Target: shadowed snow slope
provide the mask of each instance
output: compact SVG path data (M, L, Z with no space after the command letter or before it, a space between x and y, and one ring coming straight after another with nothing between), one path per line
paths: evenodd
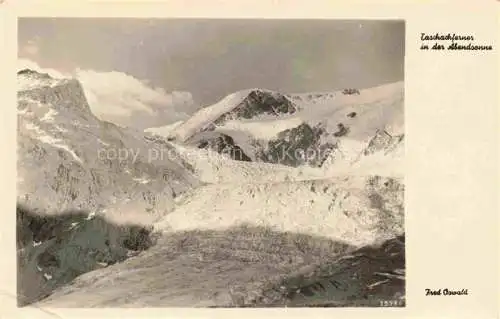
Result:
M122 263L85 274L75 279L71 285L60 288L51 296L35 305L39 307L151 307L182 307L303 306L317 305L334 306L379 306L379 300L397 300L404 295L404 237L387 241L379 245L356 249L342 242L330 240L322 237L279 232L260 227L241 226L223 231L198 230L175 233L160 239L157 245Z

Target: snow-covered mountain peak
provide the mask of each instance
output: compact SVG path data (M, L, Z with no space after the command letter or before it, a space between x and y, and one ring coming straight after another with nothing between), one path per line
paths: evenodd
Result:
M198 133L212 130L215 126L219 126L231 120L247 120L265 117L271 118L275 118L283 115L296 113L296 109L292 102L282 94L278 92L257 88L242 90L228 95L215 104L201 109L185 122L177 127L172 133L179 141L184 141Z
M52 87L58 85L72 79L66 78L52 78L49 74L45 73L41 73L30 69L22 69L17 72L17 77L18 91L43 87Z
M264 89L252 89L239 91L229 95L216 104L202 109L185 122L167 130L156 130L156 133L197 148L207 148L227 154L239 153L239 160L260 161L295 166L306 164L320 167L326 162L330 164L340 158L354 160L368 154L365 149L374 147L368 143L381 132L385 132L396 140L404 136L404 114L403 110L404 92L404 82L396 82L365 89L347 88L339 91L292 94L287 94ZM314 158L303 158L304 151L314 155ZM329 156L333 151L343 149L343 155L336 154Z
M91 114L91 109L86 99L82 85L77 79L72 78L56 79L47 74L38 73L29 69L25 69L17 72L18 96L21 101L34 100L38 101L42 104L51 105L52 108L61 110L63 109L78 108L74 110L81 113Z

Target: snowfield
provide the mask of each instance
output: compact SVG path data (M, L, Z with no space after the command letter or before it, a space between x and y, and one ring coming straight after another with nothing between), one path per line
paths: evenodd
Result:
M150 133L154 135L165 136L163 137L168 137L171 133L174 130L184 122L182 121L177 121L177 122L167 125L159 127L154 127L143 130L147 133Z
M371 297L404 298L404 188L404 85L400 82L359 91L359 95L346 95L339 92L284 94L262 89L248 89L229 95L216 104L201 109L186 121L141 132L101 121L92 114L79 82L71 79L56 79L28 70L18 73L18 231L22 239L18 244L21 304L62 307L143 306L189 306L214 307L319 304L328 303L332 305L370 304ZM292 149L313 147L330 150L321 161L293 161L283 164L264 159L275 153L281 143ZM220 146L245 152L246 160L236 160L221 151ZM338 292L337 282L354 288ZM372 269L364 260L375 258ZM383 276L399 270L393 279ZM355 273L366 273L361 278L349 276Z

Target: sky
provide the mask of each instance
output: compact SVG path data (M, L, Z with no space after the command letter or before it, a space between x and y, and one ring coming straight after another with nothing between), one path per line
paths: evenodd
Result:
M183 119L200 107L212 104L235 91L251 88L263 88L288 93L319 91L331 91L348 87L364 88L404 80L404 52L405 28L403 20L279 20L181 19L81 18L20 18L18 26L18 57L26 65L35 65L39 68L76 76L83 82L87 95L93 95L94 111L117 121L130 122L130 112L125 112L129 106L123 106L124 112L119 115L123 96L113 102L109 89L113 88L113 94L135 87L136 97L149 108L162 108L161 115L137 124L140 128L170 123ZM145 99L141 94L147 92ZM99 98L104 94L106 99Z

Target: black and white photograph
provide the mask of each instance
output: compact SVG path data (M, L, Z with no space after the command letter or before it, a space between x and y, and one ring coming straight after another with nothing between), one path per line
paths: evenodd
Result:
M194 307L199 308L337 307L406 307L405 191L405 19L281 19L20 17L17 21L17 197L16 201L17 307L98 308Z

